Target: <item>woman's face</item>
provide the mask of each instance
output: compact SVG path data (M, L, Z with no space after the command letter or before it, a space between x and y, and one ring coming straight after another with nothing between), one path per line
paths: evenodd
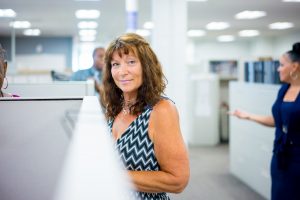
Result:
M123 91L124 95L124 97L128 96L129 97L136 97L138 89L142 84L142 67L139 59L131 52L128 54L122 54L120 58L118 52L114 52L112 56L111 65L111 70L112 76L116 85Z
M296 73L295 70L295 68L293 66L293 62L292 62L287 54L283 54L280 58L280 65L278 69L279 75L282 82L290 83L291 82L291 78L290 73Z

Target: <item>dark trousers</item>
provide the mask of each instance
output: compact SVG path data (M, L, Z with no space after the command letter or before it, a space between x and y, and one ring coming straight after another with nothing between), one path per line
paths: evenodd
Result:
M298 149L295 151L290 151L288 155L289 155L287 161L287 168L283 170L279 169L278 168L278 158L274 153L273 155L271 163L271 177L272 181L271 192L271 200L300 200L300 147L298 153Z

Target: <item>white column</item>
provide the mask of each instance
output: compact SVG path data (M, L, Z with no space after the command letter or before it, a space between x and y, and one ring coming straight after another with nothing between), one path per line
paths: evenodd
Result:
M126 32L135 32L137 30L138 22L138 4L137 0L126 0L126 5L127 23Z
M185 140L187 143L190 130L189 118L192 115L188 113L188 79L186 59L186 46L187 40L186 36L187 22L187 4L185 0L152 0L152 19L154 23L154 26L152 38L152 46L161 63L168 82L166 93L168 97L175 101L180 116L181 128Z

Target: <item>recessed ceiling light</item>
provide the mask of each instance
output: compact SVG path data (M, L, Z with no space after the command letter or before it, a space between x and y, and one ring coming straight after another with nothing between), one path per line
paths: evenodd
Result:
M80 41L85 42L91 42L95 41L96 37L91 35L89 36L82 36L80 37Z
M97 32L95 31L97 30L80 30L79 33L80 36L95 36Z
M189 30L187 33L188 37L201 37L207 34L206 33L206 32L202 30Z
M78 23L78 28L81 29L94 29L98 27L98 23L94 21L82 21Z
M143 26L145 29L153 29L154 27L154 23L151 21L147 21L149 22L145 22Z
M223 42L230 42L235 40L235 37L232 35L220 35L222 36L218 36L217 39L218 41Z
M186 0L189 2L206 2L208 0Z
M23 31L23 34L27 36L39 36L41 33L40 29L27 29Z
M10 25L11 26L15 28L15 29L19 29L30 28L31 26L30 22L28 21L13 21L15 22L11 22Z
M276 30L288 29L294 27L294 24L289 22L276 22L269 25L270 30L271 29L278 29Z
M73 1L84 2L90 2L88 1L92 2L96 2L101 0L75 0Z
M283 2L300 2L300 0L283 0Z
M230 27L229 23L225 22L212 22L206 25L206 29L211 30L222 30L226 29Z
M246 10L236 14L235 17L237 19L255 19L266 16L266 12L264 11L250 11Z
M76 17L80 19L95 19L100 17L100 11L96 10L77 10L75 13Z
M137 31L136 29L136 34L146 37L150 35L151 34L149 30L145 29L138 29Z
M0 9L0 17L3 17L12 18L16 17L16 12L14 10L10 9Z
M257 36L261 33L257 30L243 30L239 32L239 36L242 37L252 37Z

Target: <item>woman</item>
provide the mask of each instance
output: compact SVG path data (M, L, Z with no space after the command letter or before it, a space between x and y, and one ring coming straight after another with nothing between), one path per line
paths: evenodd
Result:
M170 199L165 192L177 193L181 192L187 185L189 178L189 163L187 151L181 133L179 123L179 117L174 103L167 98L161 96L166 86L164 76L162 72L161 66L155 54L145 39L136 34L130 33L123 35L111 42L105 54L105 66L103 76L103 86L102 103L106 109L106 116L109 120L109 124L112 136L116 143L116 148L119 150L120 156L126 167L134 185L136 190L133 195L139 199Z
M293 44L293 49L282 55L280 59L280 66L278 70L280 76L280 80L284 83L279 91L277 98L272 108L272 116L262 116L253 114L238 110L234 111L232 115L259 123L266 126L274 127L276 128L273 153L271 165L271 176L272 180L271 197L272 200L300 200L300 192L299 188L300 182L300 124L299 126L300 118L300 94L299 96L300 88L300 43Z
M4 93L2 90L2 88L6 89L8 85L7 78L6 80L7 63L5 59L5 51L2 47L0 43L0 98L3 97L18 97L18 95L8 94L10 93ZM5 85L4 87L4 82L6 82ZM5 80L7 81L4 81Z

